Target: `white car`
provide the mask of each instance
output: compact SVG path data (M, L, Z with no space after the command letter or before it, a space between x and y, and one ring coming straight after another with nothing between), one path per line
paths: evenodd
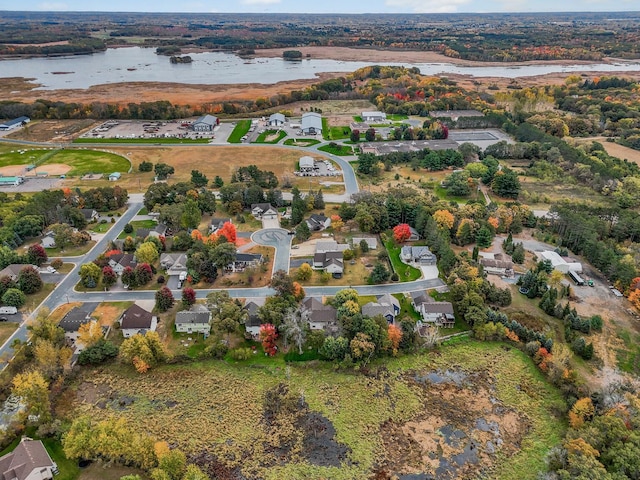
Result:
M54 268L50 266L49 265L46 269L47 272L53 274L57 273L57 270Z

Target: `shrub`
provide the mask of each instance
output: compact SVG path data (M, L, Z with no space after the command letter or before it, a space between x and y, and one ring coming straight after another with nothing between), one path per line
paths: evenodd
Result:
M238 361L248 360L252 356L253 352L252 348L248 348L244 347L246 348L237 348L230 351L229 354L232 359Z
M160 284L164 284L165 282L165 277L161 275L157 277L157 283Z
M118 348L110 342L104 339L100 339L98 342L82 351L78 358L78 363L81 365L86 365L90 364L94 365L102 363L109 359L115 358L118 354Z
M229 350L227 345L220 341L218 341L205 348L204 352L204 356L216 359L223 359Z
M133 226L129 223L127 223L124 227L123 231L128 234L132 233L133 231Z
M1 299L3 304L8 306L12 306L18 308L22 307L26 301L26 295L21 291L15 288L9 288L4 294Z
M59 258L58 258L51 260L51 265L54 269L58 269L62 267L63 265L63 260Z
M395 271L391 276L391 281L392 281L396 282L399 281L399 276Z

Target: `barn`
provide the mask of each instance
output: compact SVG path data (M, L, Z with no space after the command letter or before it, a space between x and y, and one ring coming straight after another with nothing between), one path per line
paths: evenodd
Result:
M217 117L210 115L205 115L195 120L191 125L191 129L196 132L208 133L212 133L216 125L219 125L219 120Z

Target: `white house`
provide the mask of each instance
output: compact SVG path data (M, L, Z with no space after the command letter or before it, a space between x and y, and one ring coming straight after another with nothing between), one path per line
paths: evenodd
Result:
M275 113L269 116L268 125L272 127L278 127L283 126L286 120L285 116L281 113Z
M333 251L331 252L317 253L314 255L312 268L318 270L323 270L337 277L341 276L344 270L343 252L339 251Z
M378 111L362 111L361 115L363 122L370 123L381 123L386 121L386 114L382 112Z
M219 120L217 117L210 115L204 115L193 122L190 127L194 132L211 133L214 131L215 126L219 124Z
M266 297L258 297L254 298L249 298L245 299L245 304L244 308L248 311L248 316L245 322L245 331L253 338L258 338L261 324L262 324L262 320L259 315L259 308L265 304Z
M117 275L121 275L125 268L128 267L135 268L137 264L134 255L129 253L119 253L110 256L108 263Z
M301 129L303 134L308 135L314 135L322 133L322 116L318 113L312 112L308 112L302 115L301 124Z
M514 276L513 263L507 255L501 253L491 254L482 252L482 258L479 259L479 263L483 266L484 271L488 274L492 274L506 276Z
M199 304L195 304L188 310L181 311L176 314L175 325L177 332L184 333L202 333L206 335L210 333L211 325L210 327L211 314L207 307Z
M251 208L251 212L253 216L257 219L273 219L277 218L278 214L277 210L269 203L261 203L259 204L252 204Z
M86 221L90 223L98 220L100 216L98 212L94 209L83 209L79 210L81 211Z
M310 156L304 156L299 159L299 170L302 172L311 172L316 170L317 168L316 163L314 158Z
M425 291L410 292L415 310L419 313L422 319L416 327L417 332L421 328L423 323L428 324L432 324L440 327L451 328L455 325L455 320L453 306L450 302L437 302Z
M186 253L162 253L160 257L160 265L166 272L168 276L178 276L183 273L187 273L187 257Z
M331 225L331 219L322 214L312 214L306 221L310 231L319 231L323 230L327 228Z
M110 174L108 178L109 181L118 181L121 177L121 173L119 172L114 172Z
M129 338L138 333L143 334L149 331L156 331L157 325L157 317L139 306L134 304L123 313L119 321L124 338Z
M378 244L377 242L377 238L375 237L352 237L352 242L354 246L358 246L363 240L367 243L369 250L373 250L377 249Z
M12 452L6 454L0 458L0 478L3 480L50 480L54 478L54 474L58 472L58 468L55 462L51 458L41 441L24 437Z
M400 255L402 261L406 263L416 263L422 265L436 265L437 261L437 257L430 250L428 246L410 246L406 245L402 247Z
M59 325L64 331L65 338L73 342L77 341L78 335L78 331L81 325L95 321L90 317L90 313L78 307L74 307L60 320Z

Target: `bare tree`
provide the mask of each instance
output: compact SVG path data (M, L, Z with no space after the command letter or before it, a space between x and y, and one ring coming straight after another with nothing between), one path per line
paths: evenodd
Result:
M432 325L427 328L423 330L424 334L420 336L421 343L423 347L429 349L433 348L439 344L440 338L439 329L436 325Z
M303 347L306 337L309 318L309 312L305 309L298 308L298 309L289 311L285 318L281 328L284 338L291 341L291 342L298 347L299 354L302 355L303 351Z

